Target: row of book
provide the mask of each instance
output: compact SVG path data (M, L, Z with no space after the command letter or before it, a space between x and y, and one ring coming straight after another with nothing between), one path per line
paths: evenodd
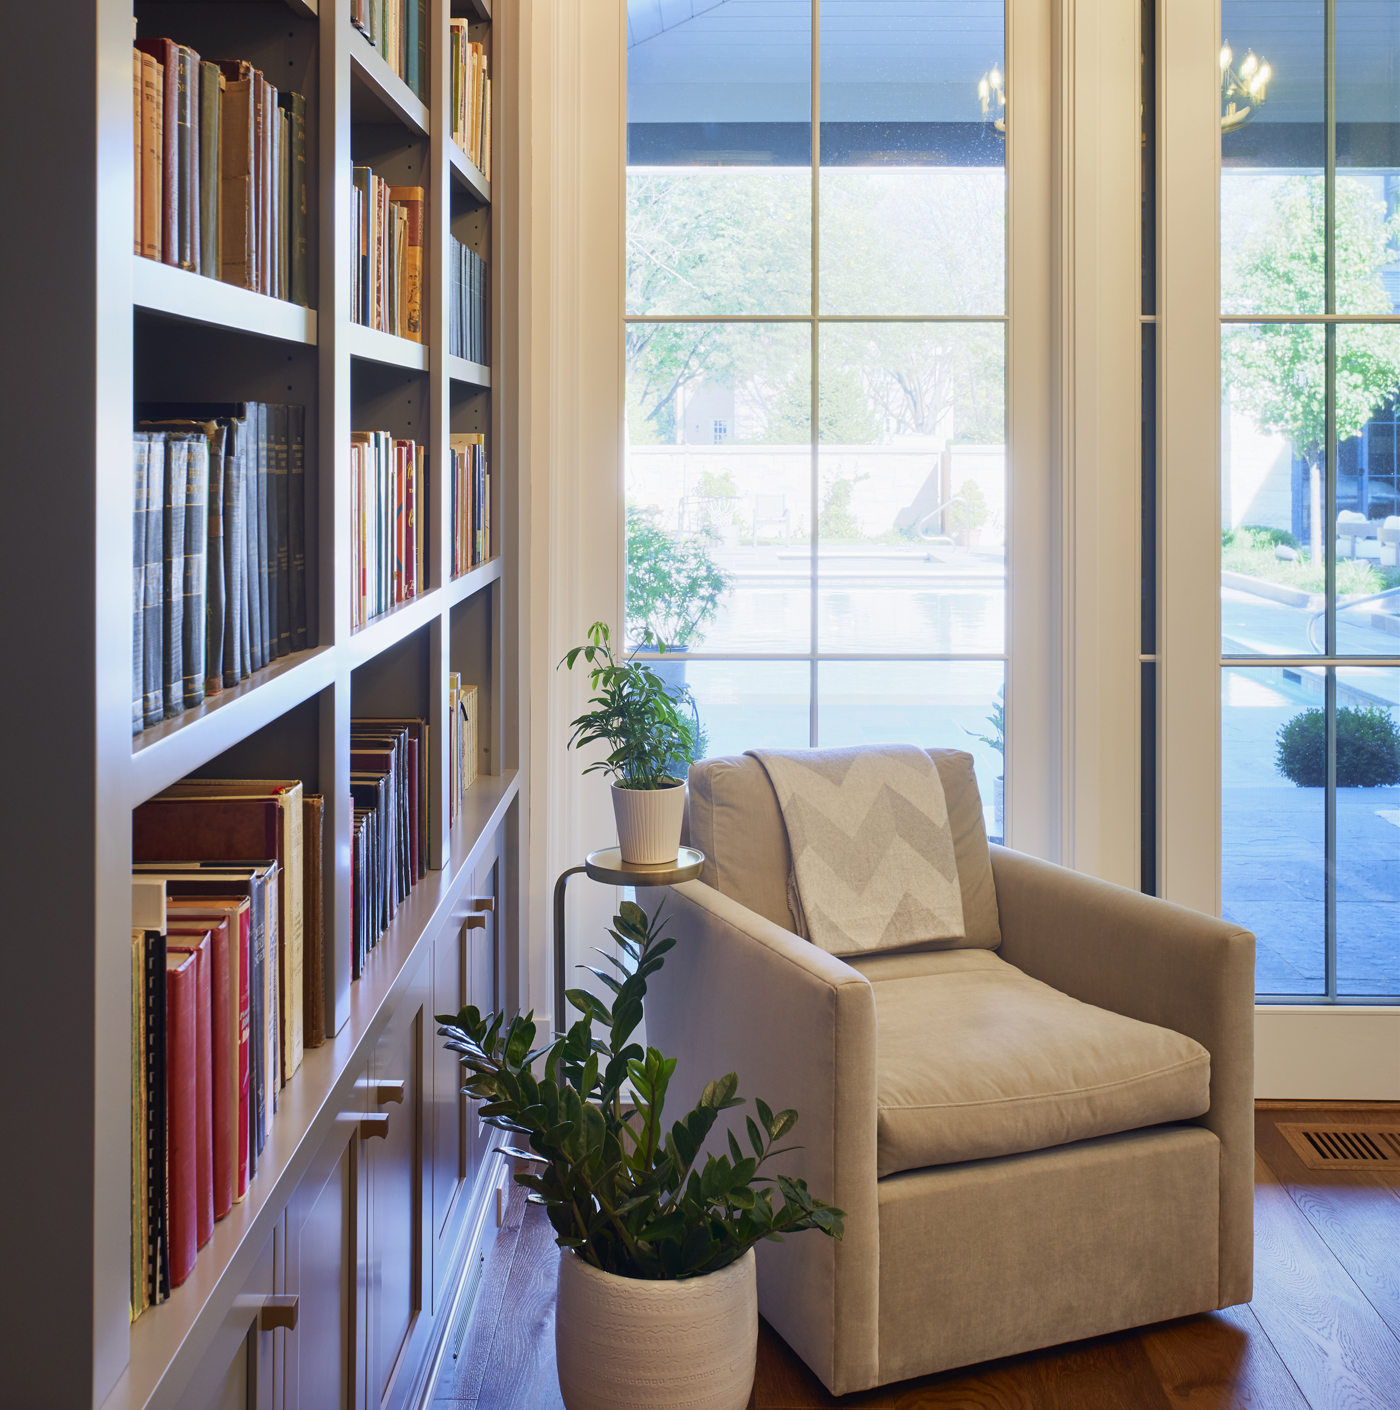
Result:
M421 101L427 102L428 39L427 0L351 0L351 23L379 53Z
M406 718L352 719L351 725L350 783L352 798L352 978L359 979L370 952L416 881L426 873L428 863L429 727L422 719Z
M132 1314L161 1301L188 1278L216 1223L245 1198L271 1131L281 1092L301 1063L304 1049L325 1041L324 934L321 867L324 799L304 792L300 780L186 780L132 811L134 923L137 891L159 890L158 916L132 933L133 1112Z
M489 183L490 177L490 142L491 134L490 103L491 85L488 73L488 61L484 44L471 40L467 20L455 19L450 21L450 66L452 86L452 138Z
M351 321L421 343L423 339L422 298L424 188L390 185L367 167L353 167L354 182L350 228L352 245Z
M382 613L421 594L427 587L425 516L427 465L426 448L410 440L394 438L390 432L355 432L351 438L350 518L351 626L358 627Z
M306 106L304 95L275 88L251 63L241 60L206 61L193 49L167 38L136 39L133 55L133 104L135 173L134 249L137 254L304 306L308 305Z
M475 781L478 742L477 727L478 691L476 685L464 684L460 673L448 673L449 822L454 825L463 806L466 793Z
M483 365L489 362L486 320L487 292L487 264L468 246L449 236L449 353Z
M456 577L485 562L490 556L490 477L486 463L484 435L480 433L461 433L450 435L451 474L452 554L451 576Z
M133 734L194 707L272 661L312 644L306 585L305 419L303 406L250 403L139 403L133 442Z

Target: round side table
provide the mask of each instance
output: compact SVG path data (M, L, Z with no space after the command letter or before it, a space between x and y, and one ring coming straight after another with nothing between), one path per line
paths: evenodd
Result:
M658 864L638 864L623 861L620 848L614 847L588 853L584 865L570 868L559 876L554 891L554 1027L556 1034L565 1031L566 984L565 896L568 879L583 872L592 880L614 886L651 887L672 885L698 878L706 858L695 848L681 847L675 861Z

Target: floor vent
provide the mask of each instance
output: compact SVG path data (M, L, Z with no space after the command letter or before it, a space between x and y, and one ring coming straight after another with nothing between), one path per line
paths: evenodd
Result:
M459 1358L473 1311L482 1282L486 1255L481 1252L469 1277L469 1282L463 1296L453 1339L453 1360Z
M1275 1123L1306 1168L1319 1171L1351 1171L1384 1168L1400 1171L1400 1126L1353 1123L1326 1124L1320 1123Z

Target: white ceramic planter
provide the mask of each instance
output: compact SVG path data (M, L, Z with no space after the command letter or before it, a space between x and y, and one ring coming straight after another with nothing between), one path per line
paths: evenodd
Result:
M752 1249L734 1264L715 1273L680 1281L633 1280L599 1271L568 1249L560 1257L556 1322L556 1351L561 1393L567 1410L746 1410L754 1382L758 1325L754 1255Z
M674 787L652 790L632 790L612 784L612 796L622 858L624 862L636 864L662 864L675 861L679 851L687 786L678 782Z

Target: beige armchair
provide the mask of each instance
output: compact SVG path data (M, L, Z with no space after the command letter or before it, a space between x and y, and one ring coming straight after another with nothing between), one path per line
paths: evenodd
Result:
M756 759L711 759L691 769L688 836L708 857L702 879L675 887L667 906L678 941L648 994L648 1041L679 1060L670 1090L683 1109L710 1079L736 1069L742 1095L799 1110L798 1151L784 1167L848 1213L843 1242L808 1235L758 1248L760 1311L834 1394L1249 1300L1252 1276L1253 935L1232 925L996 846L989 851L968 754L930 750L946 790L969 934L959 947L841 961L795 934L785 898L790 859L777 799Z

